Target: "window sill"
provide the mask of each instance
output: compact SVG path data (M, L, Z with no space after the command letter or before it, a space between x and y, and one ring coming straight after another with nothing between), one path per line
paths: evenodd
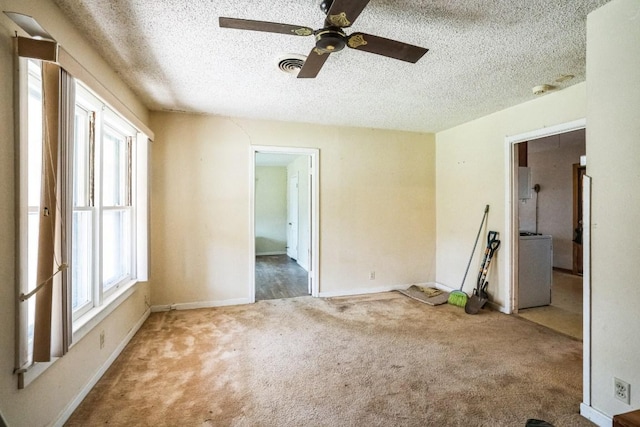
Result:
M51 362L37 362L35 363L25 370L19 371L18 376L18 389L24 389L42 374L60 358L52 358Z
M74 322L72 342L72 347L77 343L85 336L96 326L108 316L137 289L138 280L132 280L119 288L120 289L109 296L100 307L97 307L90 310L79 319Z
M72 347L76 344L96 326L108 316L136 291L138 282L137 280L132 280L124 285L120 289L105 300L102 306L92 309L75 322L73 332ZM41 362L35 363L25 370L19 372L18 388L23 389L33 382L60 358L52 358L51 362Z

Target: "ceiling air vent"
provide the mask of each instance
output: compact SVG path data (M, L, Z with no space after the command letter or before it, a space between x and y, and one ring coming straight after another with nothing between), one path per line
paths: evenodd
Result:
M278 67L281 71L286 73L291 74L297 75L300 70L304 64L307 56L296 54L287 54L280 57L277 63Z

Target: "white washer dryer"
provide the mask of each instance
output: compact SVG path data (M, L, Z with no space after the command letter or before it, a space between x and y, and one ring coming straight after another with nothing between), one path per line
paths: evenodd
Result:
M553 240L551 235L546 235L524 232L520 232L519 244L518 305L519 309L550 305L551 303L551 292L553 272Z

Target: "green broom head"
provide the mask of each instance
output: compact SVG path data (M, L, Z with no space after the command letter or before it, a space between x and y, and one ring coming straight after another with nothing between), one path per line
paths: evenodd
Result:
M466 304L468 299L468 295L465 293L461 291L455 290L450 293L448 299L448 303L457 306L461 307L465 307Z

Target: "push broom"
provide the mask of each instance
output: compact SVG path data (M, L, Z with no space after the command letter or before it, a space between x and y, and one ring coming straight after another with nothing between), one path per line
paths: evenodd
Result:
M484 223L489 211L489 205L486 205L480 226L476 237L468 264L459 290L455 290L450 293L448 299L448 303L457 306L461 307L465 307L468 297L466 293L462 291L470 266Z

